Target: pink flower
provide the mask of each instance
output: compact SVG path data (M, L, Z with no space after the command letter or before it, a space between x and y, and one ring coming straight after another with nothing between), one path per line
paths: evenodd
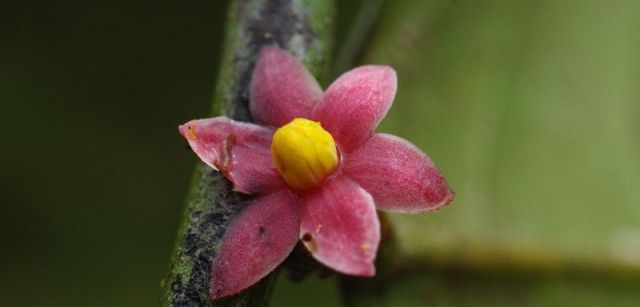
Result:
M250 108L255 124L238 122L222 117L190 121L178 128L193 150L207 165L220 171L232 182L234 191L257 195L256 199L237 216L228 228L213 266L210 297L216 299L237 293L258 282L286 258L300 238L314 258L338 272L361 276L373 276L375 272L374 262L380 239L380 227L376 210L413 213L435 210L451 202L453 194L439 170L425 154L406 140L390 135L373 132L390 107L396 92L397 80L395 71L387 66L361 66L343 74L323 93L317 82L304 67L285 51L275 47L264 47L260 52L253 74L251 87Z

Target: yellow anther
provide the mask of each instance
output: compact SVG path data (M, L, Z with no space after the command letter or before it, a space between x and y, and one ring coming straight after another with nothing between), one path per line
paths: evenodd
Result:
M302 190L316 186L334 172L338 165L339 159L335 142L332 136L327 131L323 129L320 123L301 118L297 118L278 129L274 134L271 148L274 162L279 172L287 183L295 189Z

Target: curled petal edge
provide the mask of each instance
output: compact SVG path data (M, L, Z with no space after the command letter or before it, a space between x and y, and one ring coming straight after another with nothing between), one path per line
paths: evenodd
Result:
M179 131L187 140L191 148L201 160L209 166L223 173L233 184L233 190L249 194L264 194L286 188L286 185L277 171L272 161L270 147L273 131L264 127L248 123L237 122L225 117L216 117L207 119L193 120L179 127Z

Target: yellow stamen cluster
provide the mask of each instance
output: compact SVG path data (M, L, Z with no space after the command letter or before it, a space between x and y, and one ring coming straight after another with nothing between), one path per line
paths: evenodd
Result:
M271 147L273 159L277 169L289 186L298 190L303 190L317 186L321 182L334 172L338 165L339 159L335 142L330 133L323 129L320 123L301 118L297 118L275 131Z

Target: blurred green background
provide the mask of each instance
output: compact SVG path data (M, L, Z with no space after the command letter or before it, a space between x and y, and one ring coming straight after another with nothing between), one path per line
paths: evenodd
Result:
M358 62L391 64L400 74L397 100L379 130L401 135L425 150L441 168L457 193L455 202L435 215L389 215L397 241L391 263L400 270L372 295L359 297L359 306L433 306L638 306L640 297L640 2L634 1L393 0L385 4L372 34L360 37L366 46ZM0 306L157 306L160 298L160 281L166 272L185 193L195 159L177 134L176 125L208 114L215 78L227 1L93 1L13 2L0 5L0 131L3 141L0 156ZM273 306L336 306L340 296L334 277L295 283L279 280ZM341 2L337 19L341 44L354 42L345 37L352 16L375 2Z

